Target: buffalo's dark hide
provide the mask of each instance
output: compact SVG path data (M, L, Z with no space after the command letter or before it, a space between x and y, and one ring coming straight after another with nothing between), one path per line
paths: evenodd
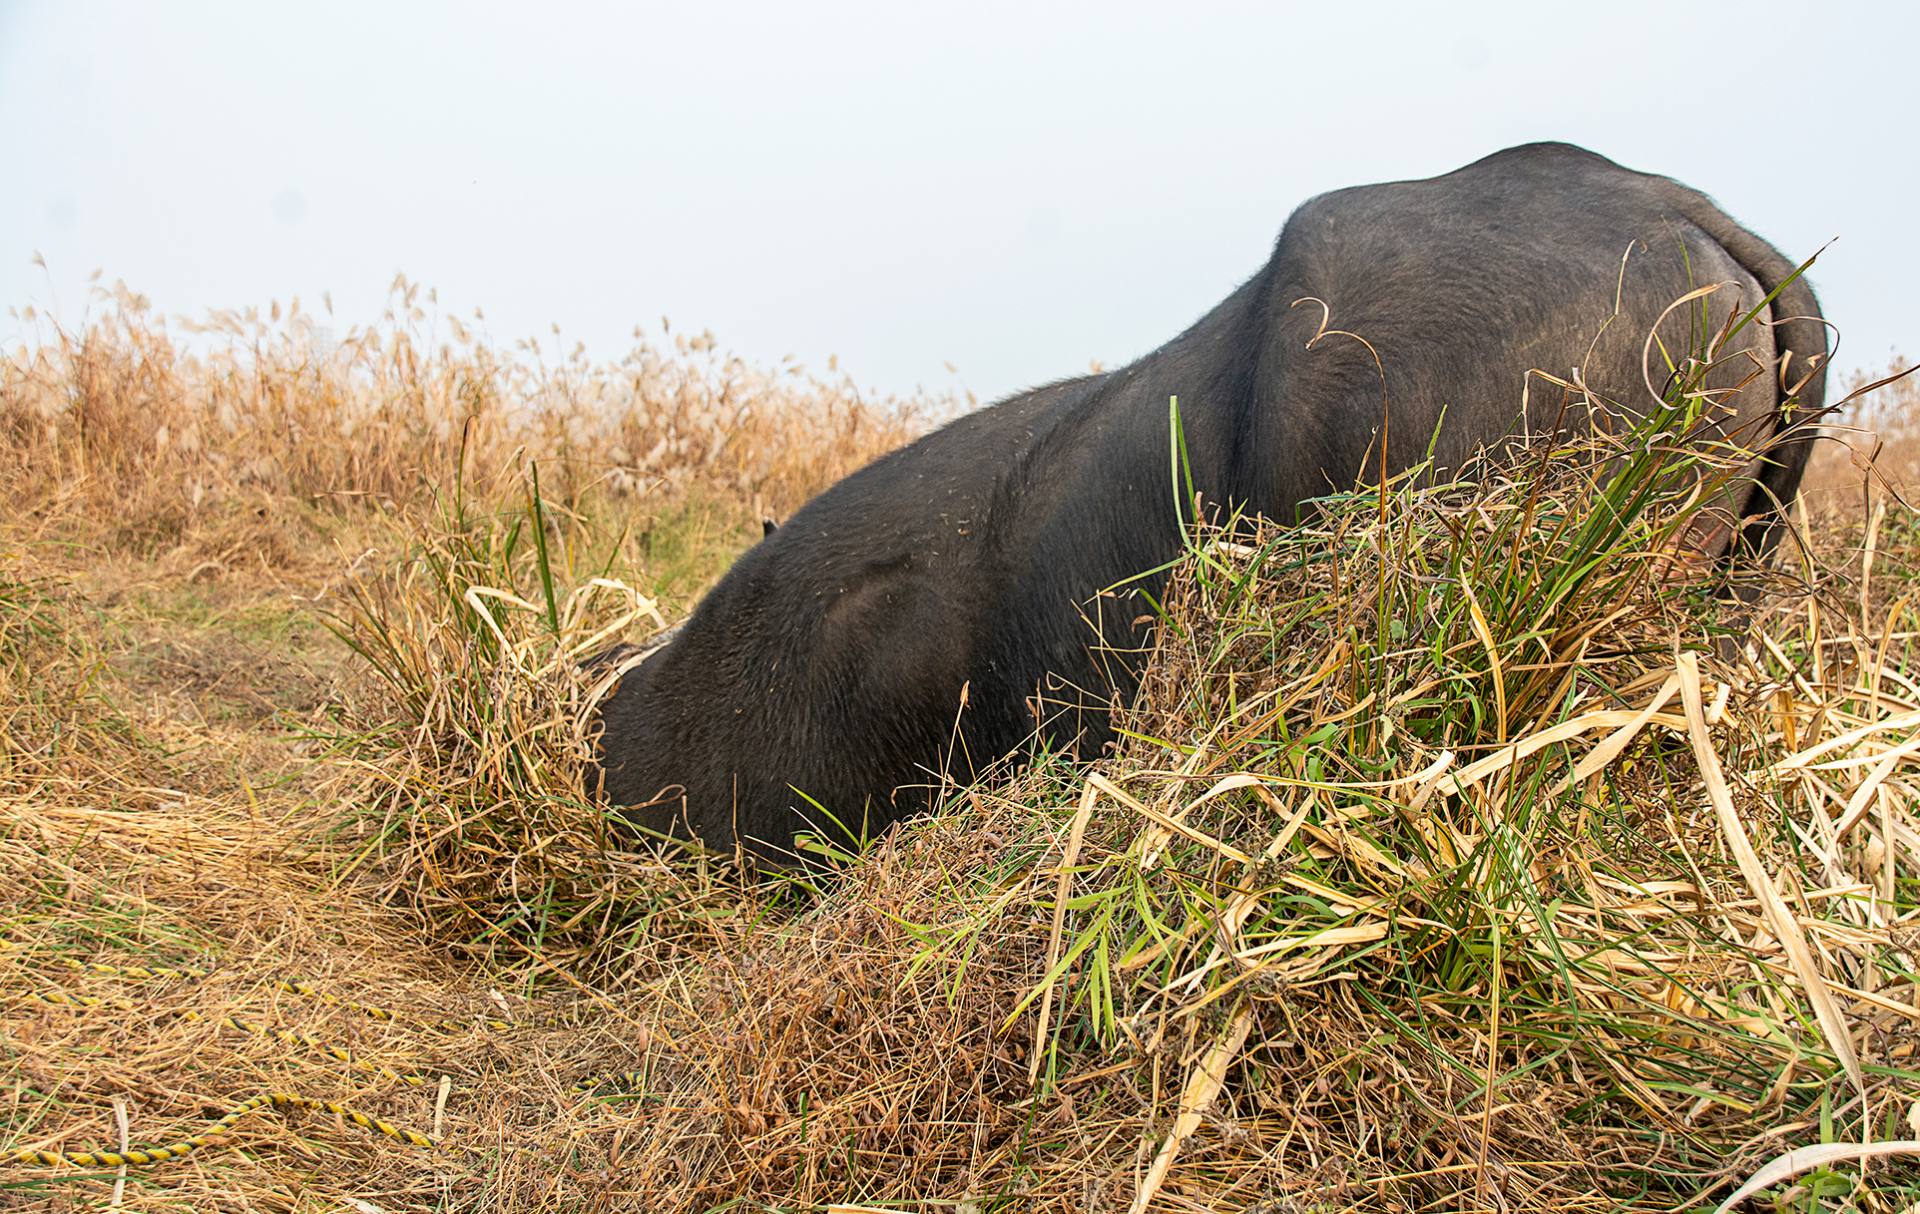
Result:
M1791 275L1792 264L1694 190L1567 145L1535 144L1501 152L1442 177L1340 190L1308 201L1288 220L1266 265L1183 334L1124 368L1040 387L964 417L851 475L802 508L739 559L668 644L627 675L603 711L606 790L634 824L780 859L802 828L833 830L814 801L852 830L872 831L925 805L930 771L968 772L1021 746L1040 726L1055 744L1097 749L1111 735L1104 706L1132 686L1143 637L1138 605L1099 592L1176 556L1180 533L1169 469L1169 398L1178 395L1194 483L1204 498L1288 519L1302 502L1378 469L1382 374L1361 342L1329 339L1305 348L1324 322L1366 338L1384 366L1389 471L1433 455L1449 468L1516 429L1524 375L1535 367L1568 379L1577 364L1590 387L1618 401L1646 401L1641 345L1663 309L1698 284L1732 283L1709 301L1716 321L1737 304L1751 308ZM1749 442L1773 428L1787 382L1823 362L1827 344L1811 289L1797 280L1737 340L1770 372L1736 398ZM1805 461L1804 442L1759 469L1753 501L1791 499ZM1663 331L1670 348L1686 348L1695 310L1682 308ZM1799 405L1820 407L1824 378L1816 373L1799 391ZM1536 379L1531 409L1558 407ZM1763 546L1767 528L1752 524L1745 542Z

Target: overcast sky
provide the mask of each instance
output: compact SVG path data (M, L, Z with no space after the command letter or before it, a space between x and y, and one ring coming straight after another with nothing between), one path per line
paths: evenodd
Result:
M1883 365L1896 347L1920 356L1920 36L1916 6L1902 3L1518 4L881 4L175 4L0 1L0 305L53 305L73 321L95 268L146 293L169 315L332 292L339 327L375 319L396 270L438 288L444 307L484 310L496 343L561 327L597 354L618 355L637 323L714 330L724 346L760 360L838 356L862 383L885 389L968 387L984 398L1145 352L1185 326L1260 266L1289 210L1314 193L1351 183L1437 174L1516 142L1561 138L1696 185L1793 256L1839 237L1812 274L1830 318L1843 328L1842 367Z

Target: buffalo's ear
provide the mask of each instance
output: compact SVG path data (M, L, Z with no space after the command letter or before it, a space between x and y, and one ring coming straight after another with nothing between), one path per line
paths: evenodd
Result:
M778 525L773 518L763 518L762 522L763 532L763 538L774 533Z

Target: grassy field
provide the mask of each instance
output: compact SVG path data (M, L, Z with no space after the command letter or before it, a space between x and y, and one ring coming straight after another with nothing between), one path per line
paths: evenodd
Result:
M577 658L680 617L760 525L959 407L959 401L873 399L838 374L749 366L664 327L615 365L528 343L495 351L403 281L383 326L320 343L298 305L170 333L135 295L105 292L83 332L54 330L0 364L0 1145L1 1208L184 1210L1436 1210L1711 1209L1789 1148L1831 1145L1756 1195L1755 1210L1920 1209L1920 1167L1910 1147L1863 1158L1860 1143L1920 1139L1920 524L1895 489L1920 483L1920 394L1908 379L1850 406L1852 457L1832 444L1755 608L1728 609L1671 550L1725 463L1660 444L1536 448L1470 482L1335 495L1308 528L1197 531L1167 591L1160 646L1118 752L1087 768L1053 756L951 795L947 810L805 875L747 881L723 858L627 849L591 795L593 681Z

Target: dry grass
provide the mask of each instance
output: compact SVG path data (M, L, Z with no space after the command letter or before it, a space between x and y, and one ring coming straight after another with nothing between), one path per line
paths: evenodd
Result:
M535 465L527 469L523 511L509 519L469 499L466 486L455 484L416 552L401 568L348 582L335 628L378 680L380 694L364 696L356 721L363 732L344 743L359 760L342 783L342 800L365 808L348 830L328 821L326 832L355 849L340 869L345 876L367 863L390 881L382 900L398 895L489 957L506 941L567 964L574 941L593 949L618 938L655 863L636 863L617 847L617 824L599 807L592 710L616 671L591 672L583 664L640 625L653 629L665 623L654 603L612 577L588 576L566 593L574 527L546 512Z
M833 876L752 886L701 859L622 850L593 804L580 725L596 688L572 663L605 627L646 631L651 599L673 615L764 511L778 514L939 407L864 405L843 386L751 372L702 348L639 353L622 370L425 341L413 291L384 330L320 351L298 325L224 318L224 340L189 356L135 308L11 363L0 380L9 515L0 542L0 1062L10 1089L0 1148L78 1150L171 1142L266 1090L337 1101L441 1141L425 1151L308 1110L258 1111L186 1159L138 1169L5 1166L0 1207L201 1210L947 1209L1152 1210L1677 1209L1713 1203L1790 1145L1920 1137L1920 659L1920 520L1881 494L1870 512L1828 501L1802 522L1762 614L1736 622L1650 559L1688 518L1687 475L1604 535L1586 530L1611 452L1569 449L1475 483L1333 499L1315 527L1201 534L1166 596L1162 646L1122 748L1091 771L1052 761L960 794L948 811L888 837ZM1920 1197L1909 1156L1823 1166L1772 1186L1775 1209L1902 1210Z
M1920 379L1910 375L1869 394L1826 429L1832 440L1822 444L1809 468L1805 488L1815 508L1864 517L1870 510L1873 489L1891 490L1910 504L1920 502ZM1848 385L1850 392L1905 369L1903 363L1871 375L1857 375Z
M285 313L217 313L177 338L143 298L123 288L95 293L99 317L75 334L41 322L37 341L0 362L0 500L41 532L150 552L201 539L226 516L320 509L335 514L359 502L401 511L428 503L431 487L463 460L468 476L490 482L534 454L544 462L549 493L569 505L593 494L649 519L699 498L723 501L741 515L781 514L955 407L950 400L867 398L844 375L824 380L797 366L761 369L720 353L711 334L643 336L618 363L593 363L580 347L552 352L529 340L504 354L485 341L475 321L431 314L433 294L399 279L384 324L333 341L296 300Z

